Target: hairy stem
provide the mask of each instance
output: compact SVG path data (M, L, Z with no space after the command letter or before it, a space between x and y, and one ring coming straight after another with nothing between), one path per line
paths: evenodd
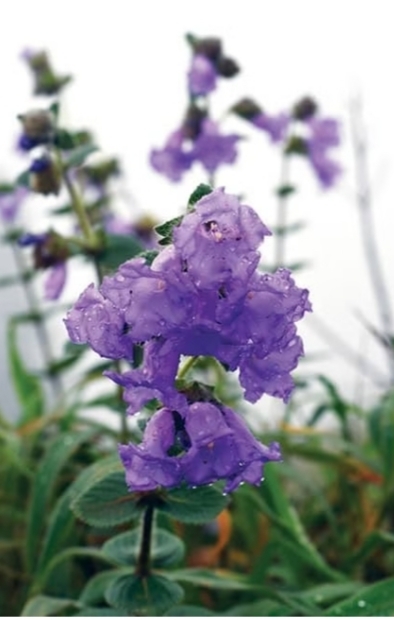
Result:
M286 238L285 229L287 222L287 207L288 195L279 195L277 207L277 221L276 223L277 233L275 237L274 266L276 269L285 265L285 242ZM289 184L289 179L290 157L284 152L282 152L279 189Z
M12 242L11 246L15 262L21 279L21 283L30 313L38 318L34 322L39 345L42 355L45 367L48 372L48 377L51 388L56 399L62 396L64 392L61 380L58 374L49 372L53 363L53 355L47 330L45 324L44 319L41 314L38 300L35 293L34 288L30 282L23 277L26 267L22 252L16 244Z
M149 575L150 571L150 555L152 538L154 509L153 505L148 505L143 517L142 528L141 546L136 568L136 574L141 577L145 577Z

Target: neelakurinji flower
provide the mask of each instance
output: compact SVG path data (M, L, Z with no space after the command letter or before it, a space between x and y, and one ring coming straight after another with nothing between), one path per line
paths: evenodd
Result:
M258 257L257 246L269 232L251 208L240 204L237 198L218 189L198 201L193 212L187 213L173 233L173 243L160 253L150 266L141 258L135 258L121 265L116 274L105 278L98 290L91 286L84 292L65 320L70 336L76 342L88 342L99 354L114 359L132 359L132 345L144 343L144 367L150 367L148 343L156 341L158 347L164 347L170 364L171 376L166 378L172 385L180 355L213 355L232 370L241 369L241 380L249 399L254 402L264 393L276 394L286 400L290 396L292 381L289 374L303 353L300 339L296 336L294 323L310 308L307 291L297 288L287 270L281 270L269 276L257 272ZM140 369L128 372L129 391L142 383ZM162 385L156 385L153 372L150 378L152 389L162 390ZM127 401L128 386L125 378L123 382ZM95 315L102 317L98 324L94 319Z
M126 481L130 491L152 490L160 486L173 487L185 483L191 487L209 484L219 480L226 481L224 493L231 492L244 482L258 485L262 479L264 462L281 460L279 445L274 442L267 447L256 440L246 426L241 417L229 408L214 402L195 402L184 407L180 412L164 408L155 413L148 423L141 444L120 445L119 452L126 471Z
M165 175L168 179L174 182L180 181L183 175L195 162L199 162L212 175L222 164L233 164L237 156L236 144L242 138L238 135L234 134L225 135L220 133L219 125L210 119L202 117L192 139L190 139L188 129L182 127L170 135L163 149L153 149L150 156L150 162L153 168L158 172Z
M256 127L266 132L274 143L282 142L285 138L290 121L290 115L283 112L276 115L269 115L253 100L248 98L244 98L234 105L231 109L232 112L244 120L249 122Z
M188 76L188 85L189 91L193 96L205 95L216 89L217 73L213 64L208 58L198 53L197 55L193 56L192 63Z
M250 207L239 202L238 198L218 189L202 197L172 230L172 243L160 252L149 266L142 257L132 259L121 265L114 275L106 276L98 289L90 284L67 315L65 322L71 341L78 343L87 343L103 357L128 360L133 365L135 347L142 349L142 364L123 373L108 370L105 374L123 388L128 414L135 414L151 400L158 399L163 408L150 419L141 445L121 446L120 453L126 469L127 480L131 490L148 490L161 486L176 486L183 482L191 486L207 484L223 478L226 482L226 490L231 491L244 481L256 484L260 482L263 462L280 459L278 446L264 447L256 441L237 414L223 406L191 396L187 388L177 388L176 377L181 356L213 356L230 370L237 370L248 401L254 402L265 393L287 400L294 385L290 375L303 351L302 342L296 332L295 322L311 309L307 291L296 286L288 270L280 269L275 274L262 274L257 269L260 255L257 248L269 231Z

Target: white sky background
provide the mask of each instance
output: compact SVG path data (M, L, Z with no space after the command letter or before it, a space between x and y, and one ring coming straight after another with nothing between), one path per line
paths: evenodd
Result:
M341 184L336 190L322 192L305 162L297 162L292 172L300 191L290 201L290 218L309 220L307 229L295 235L289 244L290 260L310 259L314 266L296 275L297 283L310 289L315 314L385 373L386 363L380 349L353 315L357 308L374 324L378 319L361 245L358 215L352 196L354 184L352 154L349 142L348 103L350 96L360 92L364 100L364 115L369 135L371 177L373 182L374 214L387 283L393 288L393 186L394 92L391 84L394 49L392 3L382 0L356 1L270 0L234 2L219 0L188 2L177 0L114 0L110 2L26 0L14 0L4 5L0 51L1 109L0 124L1 150L0 175L19 173L24 163L9 153L19 127L14 116L30 106L30 76L19 56L23 47L48 50L58 73L72 73L76 78L64 97L65 121L75 128L92 128L104 152L120 156L126 177L123 185L132 193L139 209L152 211L162 220L178 215L195 185L206 180L203 169L196 169L175 186L149 168L148 155L152 147L161 147L170 131L178 126L186 106L186 74L191 56L183 35L189 30L198 36L221 36L227 54L238 61L243 72L232 80L221 80L212 102L213 116L220 116L226 108L243 96L251 96L272 114L286 109L304 94L311 94L320 102L322 113L342 119L344 146L336 154L346 170ZM231 193L244 193L246 203L254 207L268 225L275 222L275 201L271 190L278 184L279 156L262 132L251 132L244 121L228 120L222 127L251 137L241 145L237 166L222 166L216 181ZM333 351L324 361L303 368L327 373L349 397L374 395L374 385ZM307 353L331 351L327 343L317 337L308 319L299 324ZM70 300L87 284L90 276L74 272L66 294ZM35 231L40 230L41 198L36 198L26 216ZM262 249L270 258L274 244L269 238ZM10 303L2 308L3 317L12 310ZM131 206L119 205L125 214ZM50 207L52 198L42 199ZM18 294L13 303L22 303Z

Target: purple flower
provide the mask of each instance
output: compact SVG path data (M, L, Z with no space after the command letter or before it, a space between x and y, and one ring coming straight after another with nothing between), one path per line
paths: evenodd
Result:
M217 75L216 70L213 64L206 56L199 54L193 56L191 68L188 74L188 85L190 94L194 96L206 95L216 89L216 85Z
M339 124L335 119L329 118L320 118L312 117L307 123L311 133L310 137L306 141L308 152L310 162L323 188L330 188L335 184L342 171L341 166L327 155L330 148L340 145Z
M4 222L9 223L13 223L17 216L20 207L27 196L29 192L25 187L18 187L10 192L0 192L0 213L2 218Z
M195 141L192 153L195 160L199 161L210 174L214 173L221 164L233 164L237 156L237 151L235 147L236 143L240 140L240 136L234 134L228 135L220 135L218 124L209 119L205 119L202 123L201 128L201 132Z
M116 274L105 278L98 292L89 286L65 321L71 338L77 342L87 342L104 357L131 359L131 343L144 344L144 367L111 378L123 386L130 413L134 413L151 398L160 398L165 406L173 407L176 368L181 355L210 355L228 365L231 370L240 369L240 378L247 399L254 402L265 393L288 399L293 385L290 375L303 351L301 341L296 334L295 322L311 309L307 291L296 287L288 269L269 275L256 272L260 254L255 250L269 231L250 207L240 204L237 198L218 189L198 201L193 212L187 214L173 232L173 243L158 255L150 266L137 257L121 265Z
M44 295L45 299L52 301L57 300L60 296L64 288L66 280L67 273L66 264L65 262L59 262L51 268L47 277L44 288Z
M120 446L120 455L126 470L126 480L130 491L151 490L161 486L168 487L178 486L182 481L189 486L199 486L222 480L226 482L224 492L231 492L244 482L256 485L260 484L263 473L263 466L265 462L282 460L278 444L274 442L268 447L258 442L250 432L241 418L229 408L208 402L195 402L178 412L165 408L155 413L147 425L142 443L138 446L131 444L127 446Z
M183 134L181 130L177 130L171 134L165 144L164 148L160 150L156 149L152 150L150 157L150 162L153 168L158 172L165 175L170 180L174 182L180 181L185 171L189 170L193 162L193 156L185 147L184 142L185 142Z
M290 120L289 114L282 113L275 115L269 115L262 112L251 119L252 124L265 131L270 136L272 143L280 142L284 139Z
M217 289L230 280L240 279L244 283L255 270L260 256L256 250L265 237L271 234L262 222L254 210L248 206L240 204L237 197L225 193L223 188L219 188L201 199L197 204L194 212L188 214L183 218L181 226L175 228L173 233L174 245L181 258L187 266L188 277L192 279L196 287L206 289L213 288Z
M111 301L103 297L92 283L81 295L67 316L65 322L71 341L80 344L88 342L92 349L102 356L110 359L131 358L132 344L124 327L123 313L111 303Z

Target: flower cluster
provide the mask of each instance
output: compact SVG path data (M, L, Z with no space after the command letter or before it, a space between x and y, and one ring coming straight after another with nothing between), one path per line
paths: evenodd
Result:
M296 331L295 323L309 310L308 292L296 286L288 270L282 269L271 275L258 272L259 254L257 248L269 231L253 210L219 188L200 199L172 231L172 243L160 252L150 265L141 257L122 264L114 275L105 277L99 289L92 285L85 290L67 316L66 324L71 341L87 344L104 358L132 360L135 345L143 348L143 364L123 374L110 371L105 374L123 387L129 415L137 412L154 397L164 405L148 424L142 445L120 448L126 466L130 488L149 489L159 485L173 486L183 481L193 484L207 484L219 478L227 479L227 489L232 489L243 480L255 482L261 478L261 463L278 457L278 446L266 448L257 444L238 416L227 409L207 402L191 403L187 393L176 388L176 377L181 356L213 356L230 370L237 370L247 400L254 403L265 393L287 400L294 386L290 374L303 353L302 342ZM165 463L160 481L154 477L159 462ZM181 451L173 457L174 445ZM228 452L227 458L223 462L221 455ZM157 431L163 425L167 433Z
M150 156L150 162L153 168L158 172L165 175L168 179L174 182L180 181L184 173L191 168L193 164L199 162L209 174L214 174L221 164L231 164L235 162L237 156L236 145L241 138L236 134L225 135L220 133L219 125L203 114L192 138L188 135L187 115L183 126L170 135L162 149L153 149Z

